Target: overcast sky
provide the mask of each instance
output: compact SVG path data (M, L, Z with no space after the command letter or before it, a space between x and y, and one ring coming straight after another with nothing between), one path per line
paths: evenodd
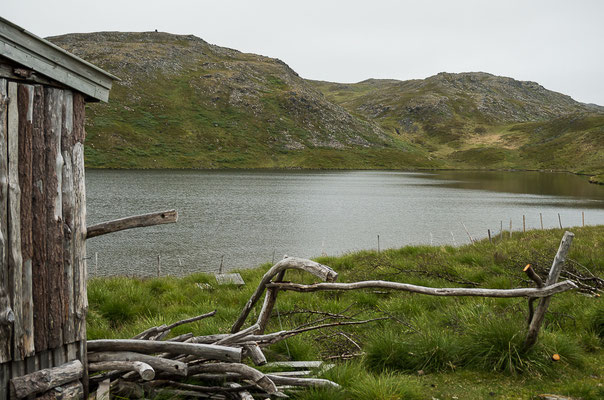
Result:
M440 72L482 71L540 83L547 88L570 95L576 100L604 105L604 1L596 0L466 0L462 1L428 0L403 1L385 0L344 1L324 0L287 1L283 0L145 0L104 0L100 1L70 0L2 0L0 15L41 37L76 32L157 30L179 34L193 34L213 44L278 58L286 62L304 78L343 82L356 82L369 78L415 79L430 76Z

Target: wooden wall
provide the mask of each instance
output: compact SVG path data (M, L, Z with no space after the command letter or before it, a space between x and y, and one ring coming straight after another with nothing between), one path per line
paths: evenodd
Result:
M33 85L0 78L0 400L8 398L10 378L78 359L85 365L86 312L87 308L85 246L85 190L83 149L84 135L84 98L80 93L38 84Z

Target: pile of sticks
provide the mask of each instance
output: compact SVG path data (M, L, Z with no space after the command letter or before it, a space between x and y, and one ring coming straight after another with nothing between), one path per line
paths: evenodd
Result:
M264 334L276 298L276 290L265 288L275 278L275 282L282 281L286 269L296 269L308 272L327 282L333 282L338 276L331 268L310 260L287 257L275 265L266 273L229 333L204 336L195 336L189 333L165 340L174 327L214 316L214 311L168 325L152 327L130 339L113 339L91 340L87 343L91 390L109 388L128 397L150 397L160 392L180 396L219 399L246 399L288 396L283 392L298 387L340 387L330 380L305 377L310 371L279 372L266 374L243 362L248 358L254 366L261 366L267 364L263 348L307 331L334 326L363 324L384 318L328 323ZM253 307L266 290L265 299L256 322L245 329L241 329Z

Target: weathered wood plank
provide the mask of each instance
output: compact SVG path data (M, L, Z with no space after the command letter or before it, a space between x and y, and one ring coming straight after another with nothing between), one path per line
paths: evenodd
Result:
M83 96L78 93L73 93L73 136L75 141L72 154L73 188L74 203L73 214L74 222L72 236L74 253L73 257L75 324L74 329L77 340L86 340L85 319L88 306L86 286L87 273L86 262L86 210L84 156L83 143L85 138L84 123L85 104Z
M45 130L46 164L46 206L47 210L46 227L47 236L46 245L46 258L49 288L46 294L48 298L48 348L55 348L62 345L62 309L64 293L63 286L63 245L62 240L63 232L61 186L63 160L60 149L63 91L55 88L45 88Z
M21 251L23 260L22 279L23 335L22 339L25 357L29 357L35 353L34 340L34 321L32 275L32 258L33 254L32 231L32 147L34 92L34 87L30 85L18 84L19 135L19 152L18 156L19 162L18 169L19 183L21 191L20 210Z
M75 320L74 290L73 255L74 253L72 235L74 228L74 222L73 213L75 202L73 191L73 179L72 158L73 146L74 142L73 135L73 96L71 91L65 91L62 109L62 115L61 151L64 162L62 173L62 200L63 222L63 259L64 281L63 328L64 343L72 343L76 340L74 328Z
M79 359L57 367L45 369L26 375L19 377L11 378L11 391L15 398L19 399L31 395L44 392L48 390L76 380L82 377L83 371L83 366Z
M25 354L22 338L24 333L22 303L22 264L20 218L20 191L18 170L19 166L18 154L19 150L19 139L18 88L18 84L14 82L8 82L8 95L10 100L8 108L8 178L8 244L9 248L8 259L9 273L8 277L10 290L11 305L15 318L13 325L13 360L24 360Z
M46 217L47 211L45 206L46 202L46 180L45 173L46 157L44 132L45 128L44 117L44 91L42 86L36 85L34 92L32 147L32 215L33 219L32 234L33 251L32 260L32 284L34 300L34 341L36 352L44 351L48 348L47 333L48 322L47 317L47 308L48 278L46 258Z
M8 214L8 163L7 140L7 124L8 104L7 81L4 79L0 79L0 316L0 337L5 338L5 340L0 341L0 364L5 363L12 359L12 324L11 320L15 319L10 305L8 278L8 227L6 222Z

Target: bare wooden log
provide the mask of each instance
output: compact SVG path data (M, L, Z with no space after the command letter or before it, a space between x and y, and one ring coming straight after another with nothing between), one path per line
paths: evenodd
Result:
M266 287L273 277L277 276L279 273L288 269L298 269L312 274L327 282L334 282L337 278L338 274L327 266L310 260L286 256L285 258L277 263L264 275L255 291L244 307L240 315L231 328L231 332L235 333L240 330L252 309L256 303L260 298Z
M38 400L78 400L83 399L84 391L82 383L78 381L72 383L52 389L35 398Z
M558 279L574 237L573 233L566 231L563 236L556 255L554 259L545 283L545 288L540 290L546 290L555 286ZM541 299L532 317L524 344L525 348L530 348L537 342L538 334L544 319L548 307L551 300L551 294Z
M7 133L8 145L8 218L5 222L8 226L8 274L9 290L11 301L11 308L14 313L13 334L13 360L23 360L25 356L25 350L23 342L24 329L23 318L23 289L22 282L23 268L21 246L21 235L20 212L21 193L18 173L19 165L18 152L19 121L18 108L18 85L14 82L8 82L8 95L11 100L8 105L8 129Z
M270 319L272 311L276 302L277 297L278 293L278 289L274 288L268 288L265 295L265 299L257 320L257 324L258 324L260 328L259 333L263 334ZM273 282L279 282L283 281L285 274L286 270L282 270L277 276Z
M288 290L300 292L307 292L337 290L353 290L371 288L376 288L398 290L436 296L467 296L490 297L504 298L523 297L546 297L569 290L577 288L575 284L569 280L542 288L493 289L479 288L433 288L402 283L386 281L377 280L373 281L362 281L350 283L320 283L309 285L298 284L286 282L282 283L270 283L266 287L275 287L281 290Z
M7 89L7 80L0 78L0 222L0 263L0 336L4 340L0 340L0 376L4 375L2 364L6 363L12 359L12 324L14 321L14 312L12 311L9 294L8 265L8 227L6 223L8 216L8 174L7 123L8 105L9 101ZM0 389L0 394L4 392L3 385ZM4 379L0 378L0 384L4 383Z
M187 390L197 391L202 392L221 393L236 392L240 390L247 390L257 387L252 385L245 385L247 386L238 385L238 389L233 388L227 385L227 387L223 386L205 386L190 384L168 380L162 380L156 380L149 382L144 385L147 387L172 387ZM222 375L223 379L228 376Z
M541 278L539 277L531 266L531 264L527 264L523 270L531 280L533 280L538 288L542 288L543 286L543 282Z
M57 367L44 369L27 375L12 378L10 382L12 392L16 398L23 398L27 396L44 392L52 388L80 379L82 376L84 368L82 364L79 360L75 360Z
M189 339L193 337L193 334L190 332L168 339L167 341L172 342L185 342Z
M176 210L168 210L166 211L158 212L135 216L118 219L94 225L87 228L87 239L106 234L129 229L177 222L178 215Z
M266 374L275 384L280 385L300 386L307 387L328 387L337 389L341 386L332 381L326 379L310 378L306 378L294 377L271 374Z
M254 397L248 392L243 389L242 385L232 382L230 382L226 384L229 388L239 389L240 391L236 392L240 400L254 400Z
M91 340L87 342L88 351L131 351L145 353L150 353L165 352L173 354L180 354L195 355L210 360L217 360L235 362L240 362L242 350L238 348L215 345L186 343L127 339L104 339L100 340Z
M229 373L227 372L236 373L253 382L259 387L271 395L275 395L282 398L285 395L278 391L276 386L273 381L261 372L244 364L236 363L205 363L196 365L190 367L190 373Z
M107 371L111 370L122 371L134 371L138 373L142 379L148 381L154 379L155 375L154 369L148 364L143 362L137 361L106 361L102 362L88 363L88 368L90 372Z
M18 158L19 162L18 169L19 184L21 193L20 200L20 222L22 265L22 322L23 326L22 333L22 338L24 357L32 356L35 352L34 341L34 316L33 301L32 268L33 247L32 238L32 225L33 221L32 210L33 160L32 149L34 93L34 87L30 85L18 84L19 131L18 144L19 151Z
M250 344L244 345L244 355L250 358L255 365L260 366L267 364L267 360L259 345L257 343Z
M155 370L168 372L177 375L186 376L188 369L187 364L182 362L153 356L145 354L133 352L97 352L88 354L88 361L91 363L95 363L113 361L126 361L130 362L139 361L148 364Z
M215 344L220 345L226 345L240 341L247 336L255 334L259 332L260 328L258 324L255 324L247 328L236 333L230 335L217 341Z

